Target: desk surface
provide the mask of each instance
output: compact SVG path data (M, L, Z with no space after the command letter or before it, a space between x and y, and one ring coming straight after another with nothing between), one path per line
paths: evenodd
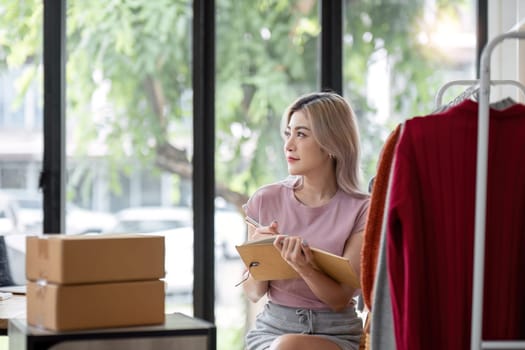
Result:
M8 299L0 301L0 335L4 335L7 333L8 323L9 319L20 318L26 318L26 295L17 295L15 294Z
M94 334L119 334L149 332L149 334L156 333L162 334L166 331L172 332L175 330L184 333L189 330L202 330L213 329L216 327L212 323L196 318L191 317L181 313L175 313L171 314L166 314L165 323L156 325L151 325L124 327L113 327L93 329L66 331L55 331L28 325L25 319L11 319L10 322L18 327L28 335L44 337L45 336L53 337L58 335L62 337L66 337L71 335L80 336L78 335L87 336Z
M188 342L180 347L186 349L197 349L216 350L216 329L214 324L206 321L179 313L166 314L165 323L157 325L110 328L58 332L31 326L27 324L25 319L10 319L9 324L9 346L17 349L38 350L49 349L57 344L65 342L95 342L104 349L114 349L114 340L128 341L127 345L136 348L132 339L149 339L150 345L156 342L158 346L153 348L172 349L175 339ZM162 338L168 338L166 343L160 343Z

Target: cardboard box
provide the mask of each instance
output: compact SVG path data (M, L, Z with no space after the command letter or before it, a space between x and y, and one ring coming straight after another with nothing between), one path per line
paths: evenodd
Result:
M149 280L163 278L165 273L164 259L165 249L163 236L122 234L118 235L102 234L104 235L84 235L80 236L60 235L32 236L26 238L26 276L29 281L44 280L49 283L70 284Z
M28 282L27 287L27 321L31 325L57 331L76 330L100 328L160 324L165 322L165 304L164 282L159 280L151 281L107 283L76 285L63 285Z

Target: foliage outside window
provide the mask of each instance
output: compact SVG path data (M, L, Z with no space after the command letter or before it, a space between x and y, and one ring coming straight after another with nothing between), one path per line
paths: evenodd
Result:
M171 199L174 203L184 202L186 195L184 184L191 180L192 136L192 123L192 22L192 3L181 0L90 1L68 0L67 5L67 122L68 154L71 158L68 186L69 198L92 203L95 178L103 176L112 195L108 202L121 204L134 200L125 188L134 186L125 176L137 173L155 175L161 183L161 174L173 174L171 186L178 189ZM264 0L252 1L216 0L216 169L217 193L238 208L258 186L287 176L278 124L284 108L299 95L315 90L318 84L320 21L318 0ZM372 176L382 142L395 125L405 118L432 112L434 95L440 85L453 78L469 79L474 77L473 4L466 0L413 1L393 0L344 0L344 94L352 103L360 122L365 180ZM0 74L6 71L21 72L15 86L20 97L29 92L31 86L42 84L41 33L43 1L39 0L0 0ZM231 332L218 334L219 348L242 348L243 324ZM466 46L447 49L442 43L461 34L467 35ZM163 192L149 179L142 184L161 196ZM143 202L152 203L156 200L145 194ZM0 169L5 177L9 169Z

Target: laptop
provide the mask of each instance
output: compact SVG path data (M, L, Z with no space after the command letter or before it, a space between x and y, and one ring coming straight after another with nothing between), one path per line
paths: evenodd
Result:
M26 236L21 234L13 234L0 236L0 292L7 292L15 294L26 294L25 262L25 242Z

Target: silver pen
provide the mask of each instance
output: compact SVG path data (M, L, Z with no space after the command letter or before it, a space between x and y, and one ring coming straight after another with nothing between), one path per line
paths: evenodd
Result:
M257 221L252 218L248 216L245 216L245 222L251 226L255 228L257 228L261 226Z

